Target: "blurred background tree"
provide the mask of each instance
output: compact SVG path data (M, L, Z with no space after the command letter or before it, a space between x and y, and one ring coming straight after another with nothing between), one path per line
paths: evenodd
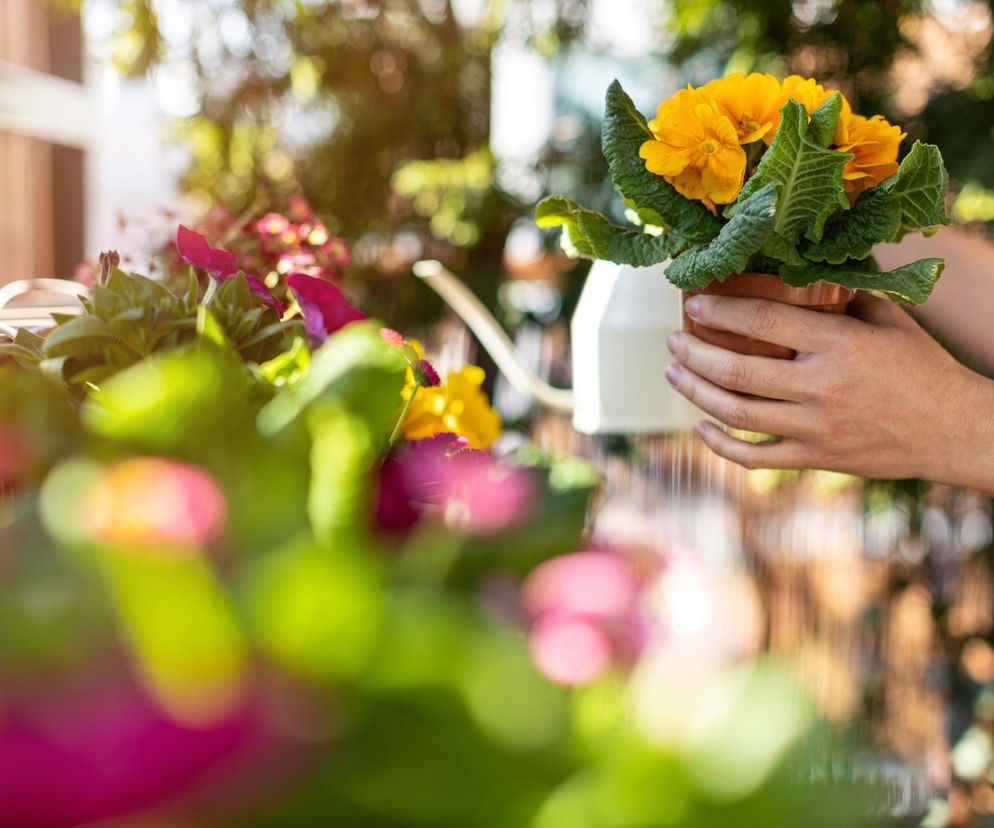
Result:
M494 296L505 237L514 219L530 209L493 184L493 159L489 151L492 49L507 28L547 55L583 33L588 0L557 0L553 3L428 0L248 0L238 3L124 0L109 3L115 22L103 52L129 77L158 71L196 91L190 115L176 123L177 135L191 152L192 162L182 184L203 207L221 205L238 215L264 195L277 201L303 191L333 232L358 243L357 262L366 275L408 277L411 260L425 256L443 258ZM400 323L424 313L423 303L433 301L408 278L399 278L364 298L370 311Z

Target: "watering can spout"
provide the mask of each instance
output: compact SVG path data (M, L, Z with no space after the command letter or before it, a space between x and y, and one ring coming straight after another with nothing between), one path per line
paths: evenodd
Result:
M462 320L473 333L512 386L518 391L531 397L547 408L564 413L572 413L574 408L574 396L572 390L556 388L545 382L525 365L511 340L491 313L466 285L447 269L442 263L435 260L424 260L414 263L413 272L433 289Z

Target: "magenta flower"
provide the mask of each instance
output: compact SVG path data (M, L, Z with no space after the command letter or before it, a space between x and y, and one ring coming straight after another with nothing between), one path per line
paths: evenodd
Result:
M176 244L180 257L189 264L213 275L221 281L231 277L239 270L237 262L233 255L221 249L211 247L204 236L180 224L177 234Z
M385 462L381 473L379 498L377 506L377 525L388 531L403 531L411 528L423 517L436 519L449 527L476 534L493 534L504 530L526 518L533 511L535 496L533 480L526 470L504 465L485 452L466 449L466 440L451 434L441 434L411 444Z
M278 316L282 317L285 311L283 304L276 297L262 281L254 277L243 274L250 292L262 299L264 304L274 310Z
M341 291L335 285L317 278L301 274L293 274L287 280L287 285L292 291L302 311L307 332L313 342L322 343L330 336L347 325L367 318L363 313L348 303Z
M435 368L425 359L421 359L412 368L415 380L421 387L438 387L441 383L441 379Z
M220 282L226 281L236 275L240 269L234 255L218 248L212 248L204 236L180 224L177 234L176 245L181 258L189 264L211 274ZM262 299L264 304L274 310L279 316L283 315L284 307L262 281L247 274L243 274L250 292Z
M244 707L225 720L204 728L190 729L166 719L132 684L115 678L94 687L95 681L75 682L80 688L48 682L44 692L22 699L2 699L4 715L0 720L0 825L27 828L58 828L99 822L173 802L203 787L206 779L224 780L259 764L282 747L280 738L255 707Z

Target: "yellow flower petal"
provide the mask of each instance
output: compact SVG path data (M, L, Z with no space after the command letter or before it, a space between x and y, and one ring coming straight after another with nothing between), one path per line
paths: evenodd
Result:
M465 438L471 448L488 449L501 433L501 422L481 389L485 376L483 369L476 366L468 366L449 374L444 385L434 388L422 388L418 390L402 428L402 434L405 439L412 440L424 439L440 433L450 432ZM405 388L404 401L410 396Z

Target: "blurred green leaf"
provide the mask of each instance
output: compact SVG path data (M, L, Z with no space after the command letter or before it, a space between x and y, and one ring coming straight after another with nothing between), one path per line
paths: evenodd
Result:
M338 400L348 411L361 415L368 423L371 433L386 436L398 407L407 367L401 354L384 343L375 322L363 322L349 325L331 337L312 356L310 371L298 386L277 397L262 410L259 421L260 429L266 434L273 434L284 428L315 402L323 398Z

